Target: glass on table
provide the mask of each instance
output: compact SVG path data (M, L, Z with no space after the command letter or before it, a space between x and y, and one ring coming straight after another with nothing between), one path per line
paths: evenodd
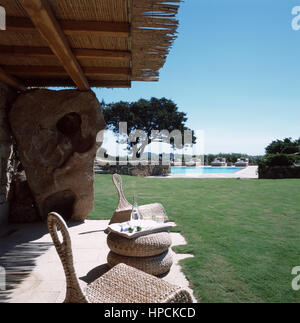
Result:
M120 223L119 225L119 229L120 231L118 232L126 232L127 231L129 227L128 223L124 222L126 223Z
M155 221L158 223L164 223L165 217L166 216L162 213L159 213L155 215Z
M145 213L147 214L143 214L143 220L153 220L153 217L151 213Z

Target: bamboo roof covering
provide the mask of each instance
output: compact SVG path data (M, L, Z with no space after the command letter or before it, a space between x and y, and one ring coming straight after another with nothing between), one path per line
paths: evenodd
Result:
M178 24L176 17L181 0L6 0L0 0L0 5L6 10L6 30L0 30L0 80L20 89L29 87L66 86L75 86L82 90L87 90L91 87L106 87L110 88L131 87L131 81L159 81L159 70L163 67L170 49L176 36Z

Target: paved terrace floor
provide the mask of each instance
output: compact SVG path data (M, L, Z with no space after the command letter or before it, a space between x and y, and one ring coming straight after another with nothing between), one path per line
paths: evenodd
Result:
M0 266L4 267L6 271L6 291L0 291L0 303L60 303L64 301L65 293L65 276L59 259L47 229L46 224L42 223L24 225L11 225L2 232L0 232ZM99 220L95 221L89 220L82 224L69 224L69 229L71 237L75 269L81 285L84 288L89 283L104 273L109 269L106 263L106 257L109 251L106 241L106 235L103 231L107 228L108 222ZM169 282L186 288L191 292L188 281L181 271L179 260L192 256L174 253L174 264L169 273L162 278ZM186 244L185 239L178 233L171 233L173 245L179 245Z

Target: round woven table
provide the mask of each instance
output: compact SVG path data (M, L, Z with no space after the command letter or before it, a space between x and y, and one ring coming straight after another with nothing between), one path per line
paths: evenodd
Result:
M141 270L149 274L157 276L161 275L169 271L173 263L172 254L170 248L172 241L168 232L159 232L137 237L138 238L129 239L118 234L112 232L108 234L107 243L111 251L109 253L107 258L108 266L113 267L120 263L124 263L128 265Z

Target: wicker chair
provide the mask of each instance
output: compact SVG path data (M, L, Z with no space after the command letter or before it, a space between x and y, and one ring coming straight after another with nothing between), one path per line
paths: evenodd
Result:
M188 303L192 302L192 298L186 290L138 270L123 264L117 265L92 283L87 286L85 294L82 291L74 269L71 241L67 226L61 216L56 213L49 213L47 220L48 228L63 266L66 278L66 294L65 303ZM61 242L58 236L57 230L60 230L63 240Z
M117 223L121 223L130 220L130 218L133 206L128 202L124 195L122 185L122 177L118 174L114 174L112 179L115 186L118 192L119 200L118 206L109 224ZM163 214L165 223L169 220L165 210L161 203L153 203L139 206L139 210L141 214L153 215L158 214Z

